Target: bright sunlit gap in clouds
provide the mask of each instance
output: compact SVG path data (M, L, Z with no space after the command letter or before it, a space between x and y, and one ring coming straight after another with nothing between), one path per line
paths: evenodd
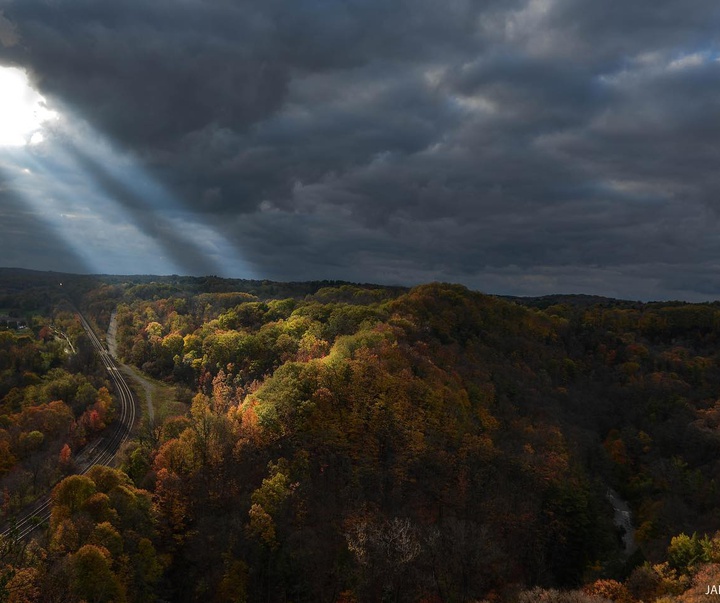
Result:
M49 109L45 100L30 84L27 74L20 69L8 67L0 67L0 146L23 146L42 142L43 138L42 128L46 123L58 119L58 113Z

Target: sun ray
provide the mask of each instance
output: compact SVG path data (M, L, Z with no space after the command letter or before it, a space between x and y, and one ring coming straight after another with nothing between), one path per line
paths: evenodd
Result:
M14 143L0 144L0 175L37 219L56 234L56 238L95 272L142 272L202 274L253 278L253 272L222 234L177 200L129 154L119 151L100 134L65 106L58 112L36 113L43 118L33 122L26 120L21 135L10 136L11 129L6 128L3 139ZM34 102L46 110L44 98L30 88L24 73L12 75L27 88L23 93L28 100L26 108Z

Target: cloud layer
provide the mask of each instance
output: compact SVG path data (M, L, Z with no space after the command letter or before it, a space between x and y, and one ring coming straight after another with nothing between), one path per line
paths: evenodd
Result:
M134 193L80 151L75 161L104 197L116 200L139 235L159 241L170 264L192 272L213 271L285 279L335 278L401 283L436 279L458 281L488 292L531 294L570 291L643 298L716 298L720 293L718 220L720 117L720 7L712 0L641 1L533 0L472 2L468 0L312 0L140 2L0 0L0 63L26 68L40 92L110 140L119 153L130 154L175 202ZM193 224L216 234L225 242L206 258L191 234ZM139 250L135 272L145 272Z

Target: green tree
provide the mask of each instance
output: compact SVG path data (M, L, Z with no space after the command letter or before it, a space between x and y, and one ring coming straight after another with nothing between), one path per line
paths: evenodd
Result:
M71 588L76 597L89 603L123 603L126 599L118 578L111 569L111 556L107 549L94 545L84 545L71 557Z
M690 536L682 533L677 536L673 537L667 551L667 558L670 565L673 569L685 574L689 574L696 565L704 560L704 553L703 544L696 532Z

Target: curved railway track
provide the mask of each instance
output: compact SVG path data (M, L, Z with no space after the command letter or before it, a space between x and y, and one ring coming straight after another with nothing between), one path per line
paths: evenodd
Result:
M93 346L98 353L115 386L118 400L118 413L113 425L104 436L82 451L76 460L77 474L83 474L96 465L110 465L120 447L128 438L135 420L136 408L134 396L118 367L115 361L101 342L90 325L82 314L76 312ZM30 507L14 520L13 525L0 533L1 537L25 538L39 526L50 519L51 498L49 493L39 499Z

